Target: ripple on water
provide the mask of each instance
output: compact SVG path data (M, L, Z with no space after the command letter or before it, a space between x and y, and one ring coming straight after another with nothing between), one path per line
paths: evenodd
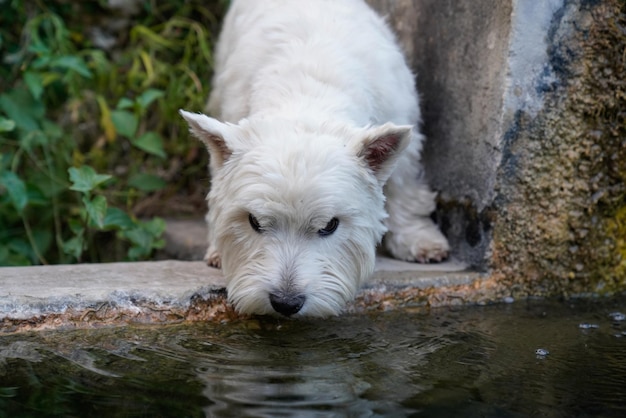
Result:
M626 322L617 315L624 308L621 300L603 303L573 302L554 304L546 301L520 302L485 307L432 309L429 313L392 312L309 321L255 319L223 324L200 323L162 327L140 326L85 331L47 332L0 337L0 410L12 417L36 415L41 402L51 406L50 414L82 416L90 413L105 416L401 416L416 414L446 416L621 416L626 407L626 338L615 338L626 333ZM596 325L581 329L580 324Z

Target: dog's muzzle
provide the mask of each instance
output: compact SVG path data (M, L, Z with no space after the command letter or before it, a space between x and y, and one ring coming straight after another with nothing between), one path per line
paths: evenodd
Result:
M270 302L274 310L279 313L286 316L290 316L300 311L306 299L305 295L287 295L271 293L269 295Z

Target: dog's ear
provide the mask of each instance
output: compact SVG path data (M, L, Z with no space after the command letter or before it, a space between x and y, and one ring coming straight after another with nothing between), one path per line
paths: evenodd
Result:
M178 111L188 123L192 134L199 139L206 145L210 155L211 163L211 170L219 169L227 159L232 155L232 151L227 144L228 138L232 133L232 125L227 124L199 113L193 113L182 110Z
M371 170L379 181L381 185L385 184L392 172L398 159L402 152L408 145L411 139L411 134L412 126L404 125L400 126L389 123L383 125L370 128L365 131L365 136L361 138L360 147L357 151L357 156L363 160Z

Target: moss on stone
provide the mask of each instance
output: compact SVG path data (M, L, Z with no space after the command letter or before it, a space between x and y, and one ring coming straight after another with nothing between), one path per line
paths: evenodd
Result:
M520 112L513 130L507 134L501 169L513 174L502 175L498 190L498 219L495 223L492 266L496 274L502 274L503 283L515 297L530 294L613 293L626 287L626 118L626 3L622 0L606 0L601 2L567 2L566 7L578 8L576 22L562 18L551 33L551 67L560 80L544 93L544 110L536 117Z

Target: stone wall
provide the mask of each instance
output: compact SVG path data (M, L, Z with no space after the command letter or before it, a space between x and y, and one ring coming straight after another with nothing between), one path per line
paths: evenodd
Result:
M626 3L622 0L523 0L462 2L453 0L370 0L371 4L389 17L415 71L422 100L424 128L428 140L423 157L433 188L439 191L438 220L453 246L455 256L497 277L502 287L514 295L558 293L612 292L625 287L626 275L626 85Z

